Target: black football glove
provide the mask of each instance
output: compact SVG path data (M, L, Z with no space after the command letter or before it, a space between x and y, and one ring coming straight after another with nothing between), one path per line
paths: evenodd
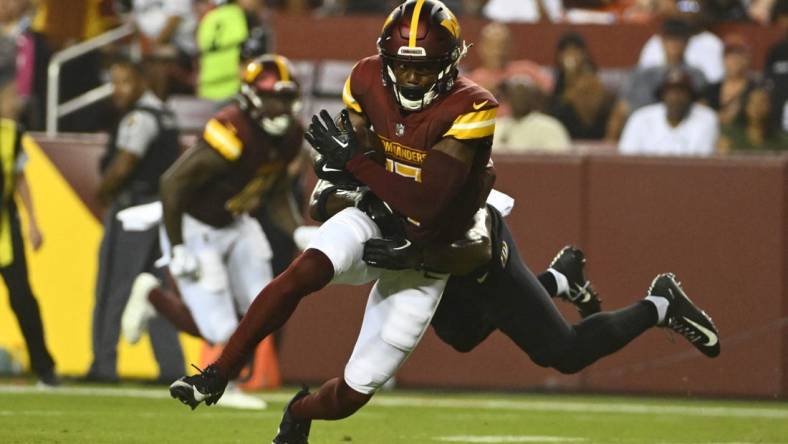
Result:
M313 116L312 122L305 133L305 138L315 150L325 158L325 166L331 169L343 170L347 162L359 152L360 148L351 124L348 111L344 108L340 114L340 119L343 129L338 128L334 121L326 110L321 110L318 116Z
M318 154L313 161L314 172L318 178L331 183L343 189L354 189L363 185L349 172L343 169L337 169L331 168L326 165L326 160L324 156Z
M414 269L418 270L423 269L423 255L421 250L406 239L383 239L373 238L364 243L363 259L368 265L380 268L393 270Z
M367 188L356 203L356 207L369 216L378 226L384 238L399 240L406 238L405 227L405 223L401 216L395 214L389 205L384 202Z

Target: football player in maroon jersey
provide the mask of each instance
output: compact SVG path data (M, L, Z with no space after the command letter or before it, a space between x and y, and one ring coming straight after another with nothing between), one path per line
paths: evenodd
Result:
M386 235L368 214L391 208L407 220L403 230L408 241L430 249L460 239L472 228L492 186L495 177L489 159L498 103L488 91L458 75L457 65L467 51L455 15L437 0L409 0L395 9L386 20L378 44L379 54L360 61L353 70L342 94L347 108L341 114L338 127L325 111L313 120L306 138L326 158L325 171L347 170L383 200L363 199L323 223L310 245L286 270L261 291L228 342L218 360L198 375L182 378L171 385L171 395L194 407L203 401L210 405L220 398L227 380L236 374L258 342L284 324L303 297L331 283L360 284L375 281L357 344L342 376L329 381L313 394L301 391L288 406L275 443L306 443L311 419L339 419L355 413L396 372L419 341L436 309L449 274L410 270L389 271L367 266L362 259L364 241ZM364 155L377 140L383 147L385 162L383 166Z
M163 222L162 251L182 297L160 290L158 281L150 275L142 275L136 280L122 319L123 336L131 343L138 341L148 322L157 310L180 329L214 344L226 343L259 290L272 279L271 248L258 222L246 213L261 204L267 205L280 216L278 220L286 232L292 233L302 222L291 201L290 182L303 152L303 128L296 116L300 103L300 90L290 62L282 56L267 54L253 60L244 68L241 90L237 97L209 120L201 137L164 175L161 182Z

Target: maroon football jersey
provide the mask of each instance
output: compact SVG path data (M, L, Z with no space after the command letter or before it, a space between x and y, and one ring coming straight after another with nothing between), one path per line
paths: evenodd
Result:
M379 56L371 56L357 63L345 84L343 92L343 101L348 108L365 115L372 124L372 128L382 143L385 153L387 170L421 181L421 166L433 147L444 137L453 137L459 140L479 142L471 171L462 190L440 217L440 221L431 233L418 226L418 221L409 220L409 236L413 240L426 240L449 241L456 240L471 226L473 214L484 204L494 182L494 173L490 159L491 145L498 103L491 93L464 77L459 77L450 91L442 95L420 112L404 112L396 103L390 90L381 81L382 63Z
M287 165L298 155L302 145L303 129L300 123L294 123L284 135L275 137L266 133L240 109L236 102L222 109L207 123L202 137L205 143L234 165L231 170L207 183L197 194L198 198L187 207L187 213L203 222L216 227L226 226L234 220L234 215L230 210L233 206L233 199L241 199L243 190L264 193L286 172Z

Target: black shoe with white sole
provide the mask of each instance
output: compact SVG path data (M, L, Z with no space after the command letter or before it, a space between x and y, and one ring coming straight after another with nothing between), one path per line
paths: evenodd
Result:
M169 390L172 397L179 400L183 403L190 406L193 411L203 401L209 406L215 404L221 397L227 385L228 381L220 375L216 366L212 365L203 370L197 369L201 372L195 375L182 377L171 384Z
M709 357L717 357L720 353L719 333L710 316L696 306L684 292L674 274L666 272L655 277L647 294L666 298L669 303L665 318L660 326L674 331L684 337L703 354Z
M272 444L308 444L308 439L311 426L311 419L298 419L293 417L289 409L293 403L309 394L308 388L305 385L291 400L285 407L283 416L276 437L273 439Z
M570 245L563 248L555 257L550 264L549 267L564 275L568 279L569 293L562 293L557 296L574 305L584 318L601 311L601 302L590 281L587 280L584 274L585 258L583 252L576 247Z

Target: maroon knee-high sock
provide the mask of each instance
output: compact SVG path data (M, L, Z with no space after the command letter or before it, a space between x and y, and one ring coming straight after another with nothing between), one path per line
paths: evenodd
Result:
M329 380L323 384L319 390L295 401L290 407L291 414L297 418L306 419L338 420L350 416L366 404L371 398L373 394L364 394L356 391L347 385L342 377Z
M295 259L285 271L273 280L261 291L251 305L215 363L224 378L233 379L238 373L257 344L270 334L278 329L288 320L303 297L326 286L334 276L333 264L325 254L315 249L308 249Z
M148 297L149 302L153 305L159 314L169 321L179 330L196 337L204 339L201 334L191 313L180 297L174 292L159 288L155 288L149 292Z

